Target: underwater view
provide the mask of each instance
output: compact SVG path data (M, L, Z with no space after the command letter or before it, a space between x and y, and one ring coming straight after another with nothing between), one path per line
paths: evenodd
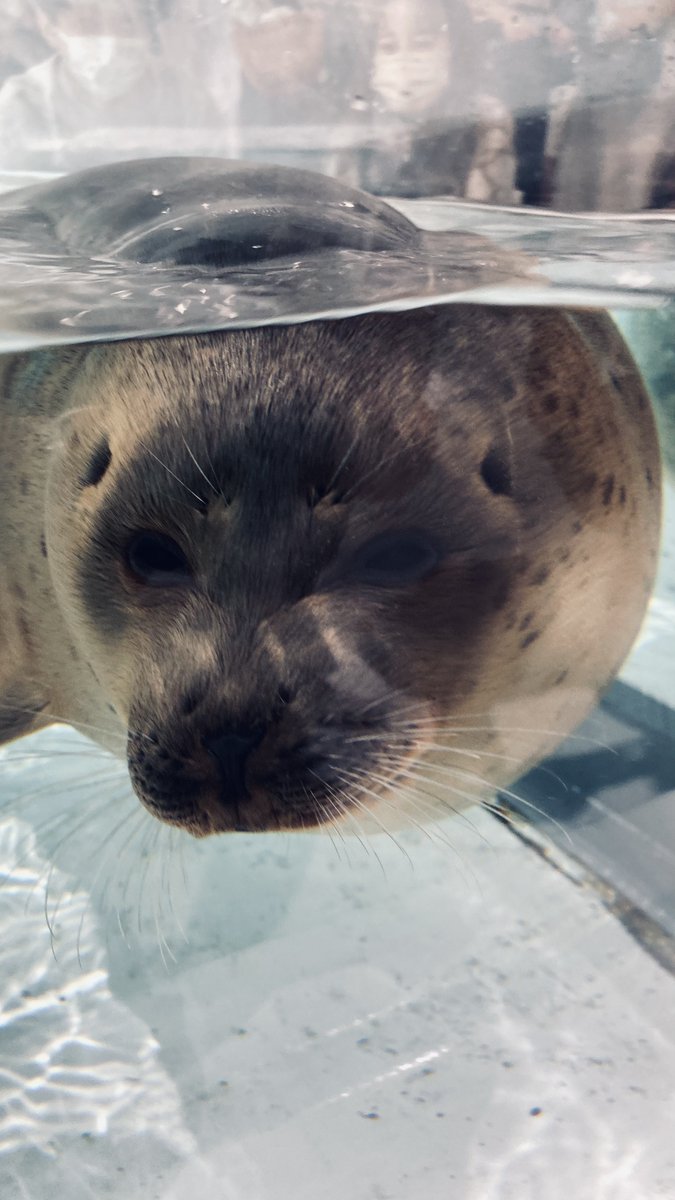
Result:
M318 0L128 0L7 3L0 20L0 422L0 1195L3 1200L193 1200L646 1200L675 1197L675 803L675 16L666 0L354 0L336 7Z

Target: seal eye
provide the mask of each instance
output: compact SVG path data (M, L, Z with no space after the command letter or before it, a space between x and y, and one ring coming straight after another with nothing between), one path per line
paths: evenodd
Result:
M125 555L127 564L132 573L141 583L155 587L168 587L184 584L191 579L190 566L180 546L172 539L160 533L152 531L140 531L133 536L127 545Z
M358 552L354 564L355 572L361 582L384 587L395 587L418 581L430 573L438 564L440 555L437 548L429 537L422 532L411 531L407 532L383 534L372 540Z

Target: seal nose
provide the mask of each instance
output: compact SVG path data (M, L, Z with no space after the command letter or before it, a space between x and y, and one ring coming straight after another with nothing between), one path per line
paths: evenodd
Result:
M236 797L246 793L245 778L246 760L263 739L266 730L263 726L249 727L232 727L219 730L216 734L201 739L205 748L218 761L225 793L229 793Z

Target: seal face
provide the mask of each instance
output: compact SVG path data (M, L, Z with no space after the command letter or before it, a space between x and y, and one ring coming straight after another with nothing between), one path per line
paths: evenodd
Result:
M127 757L133 787L150 812L199 836L218 831L303 828L347 817L358 831L363 822L398 819L400 788L417 788L418 811L476 799L550 750L588 711L631 645L653 581L659 522L659 463L649 405L623 342L605 317L536 310L454 306L398 315L376 315L294 326L43 351L5 360L1 501L8 518L2 548L2 737L17 736L58 716ZM443 752L446 776L422 767Z

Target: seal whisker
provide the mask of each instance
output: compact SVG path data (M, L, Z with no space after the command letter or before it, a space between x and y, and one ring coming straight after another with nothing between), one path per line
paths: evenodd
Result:
M197 460L186 439L182 433L181 437L187 451L195 466L215 495L219 497L223 497L223 493L221 489L209 479Z
M417 764L413 762L410 767L406 767L393 760L391 765L397 776L404 776L417 784L417 790L422 792L433 803L437 801L437 797L419 787L420 782L434 785L436 781L419 770ZM463 810L446 804L446 810L469 827L477 836L482 837ZM379 782L386 785L388 781L377 776L371 776ZM398 779L395 784L388 783L390 791L398 784ZM405 789L408 785L404 783L400 785Z
M482 800L480 806L486 811L504 823L510 828L517 829L517 825L514 814L510 813L507 808L495 802L491 802L486 800Z
M501 785L497 785L475 773L467 770L453 767L446 764L427 764L441 775L449 774L456 778L460 778L484 788L491 792L497 792L528 808L544 818L557 828L560 834L567 840L569 844L573 846L573 839L565 827L553 817L535 804L516 792Z
M144 866L141 873L140 880L140 885L137 903L137 932L140 936L141 930L141 926L143 899L150 869L152 850L156 840L156 832L159 827L149 821L144 830L144 835L141 842L140 857L144 859Z
M100 771L92 775L88 774L67 783L67 792L68 796L84 791L90 792L93 784L123 784L124 794L129 794L128 778L121 778L119 772L111 774L107 771ZM61 784L56 788L52 780L37 787L32 787L26 791L25 795L27 803L38 801L46 796L52 796L55 800L60 798L66 790ZM0 811L13 807L14 801L10 796L0 801Z
M425 805L421 797L430 795L418 786L413 793L409 785L399 783L396 787L397 800L402 794L405 799L413 802L428 817L429 812L433 812L433 805ZM432 821L431 826L436 832L432 835L431 830L414 823L425 835L444 844L456 854L459 854L446 837L436 822ZM387 788L392 793L392 782L371 772L368 775ZM481 836L462 811L453 809L453 813L457 817L466 819L472 830L477 836ZM433 801L435 797L430 797Z
M339 861L341 861L340 851L334 838L333 833L339 834L339 831L330 808L322 804L318 799L313 789L303 782L302 787L305 795L322 815L329 825L327 832L332 846Z
M205 500L195 492L164 462L154 453L140 437L138 442L150 456L154 459L190 494L202 505L206 504Z
M339 819L347 816L355 827L353 834L367 855L370 855L369 847L363 839L358 821L350 811L348 805L348 796L343 789L335 789L325 781L321 781L319 775L310 768L310 772L319 780L333 798L334 825L336 832L340 832ZM374 856L378 857L373 849ZM379 860L381 868L383 863Z
M378 827L396 846L409 863L410 867L414 870L414 865L412 860L406 849L400 844L396 838L377 816L375 812L361 801L358 796L351 794L351 801L372 820ZM376 792L363 783L359 783L358 787L360 794L369 795L379 802L384 799ZM342 775L342 782L349 786L349 780ZM341 773L336 772L339 778Z
M347 450L330 478L326 488L327 493L332 492L336 485L341 474L358 445L360 440L360 435L358 432L352 440Z
M345 787L339 789L341 797L340 810L341 817L348 820L350 825L354 827L352 832L368 856L372 855L376 861L385 879L387 878L384 862L373 844L369 841L367 831L363 829L351 805L351 797L354 785L360 786L360 781L355 779Z
M432 842L450 851L457 862L462 876L466 882L471 882L481 896L483 892L478 875L456 847L434 819L434 815L437 805L426 803L419 795L417 790L411 791L407 786L399 794L406 803L411 803L416 811L421 815L421 821L409 816L414 827L422 834L427 834ZM490 846L489 841L470 822L472 831L485 845ZM468 867L468 876L465 874Z
M497 760L501 762L508 762L519 764L521 760L518 756L505 754L481 749L477 750L469 750L463 747L448 745L441 743L424 742L424 753L451 753L457 755L462 755L479 761L486 758Z
M545 728L534 726L510 726L501 725L471 726L462 726L436 727L436 732L440 734L450 734L454 736L459 736L464 733L493 733L497 735L530 734L561 738L561 731L557 729ZM620 753L616 748L594 737L566 731L564 740L583 742L617 755Z
M174 827L169 827L165 830L164 849L168 860L167 865L170 869L178 856L180 858L180 865L184 869L184 863L180 854L183 842L176 843L177 831ZM169 871L167 879L166 894L171 920L182 938L185 945L189 945L190 941L188 935L183 926L174 904L173 895L173 874ZM177 843L180 849L177 856L176 852Z
M61 724L73 724L73 716L69 717L61 716L45 709L33 708L30 706L16 706L0 702L0 711L20 712L37 716L43 717L54 723ZM113 731L89 722L78 722L76 723L84 729L89 729L95 732L103 734L107 736L112 735L117 736L124 741L126 740L126 734L117 734Z
M449 746L442 743L424 743L424 751L425 757L427 752L449 753L466 755L476 760L489 759L513 763L520 765L521 761L517 756L503 754L487 750L469 751L461 747ZM569 786L564 779L544 762L537 765L531 770L548 775L552 778L562 787L565 792L569 792Z
M164 967L168 971L167 956L174 964L178 961L163 931L160 927L163 923L163 910L162 905L163 901L165 877L164 878L165 857L160 850L161 886L155 889L153 900L153 917L158 946ZM151 847L156 856L160 838L161 826L157 825L155 838Z
M153 828L153 823L149 820L145 811L141 809L138 813L138 817L132 840L136 839L136 848L139 864L143 861L146 851L146 845ZM132 870L133 864L129 861L126 879L118 905L118 925L120 921L119 911L135 906L138 920L138 930L140 930L140 895L133 901L129 899L129 890L133 879L139 884L139 875ZM125 927L125 939L129 937Z
M107 863L112 856L114 840L120 830L137 816L136 812L131 808L112 829L107 830L100 842L93 850L92 861L96 861L97 857L103 851L102 857L93 879L87 881L86 890L90 898L93 897L96 885ZM63 893L57 902L50 919L48 909L50 879L48 879L45 891L45 915L52 940L59 910L63 899ZM69 830L67 836L60 842L59 847L72 838L75 833L88 822L84 821L77 826ZM70 891L82 890L82 874L74 878ZM119 849L123 852L126 848L127 842ZM54 863L54 856L55 850L52 854L52 866ZM82 915L82 921L87 910Z

